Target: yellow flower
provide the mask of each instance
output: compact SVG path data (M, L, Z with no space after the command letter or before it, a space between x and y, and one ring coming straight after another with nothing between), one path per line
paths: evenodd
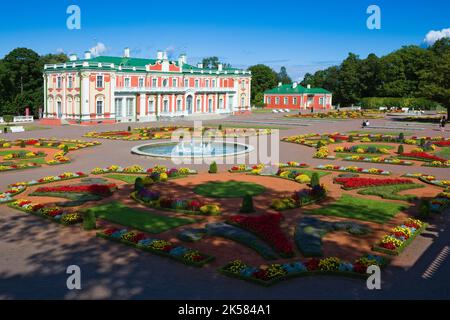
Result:
M305 174L301 174L299 175L294 179L299 183L310 183L311 181L310 177L307 175Z

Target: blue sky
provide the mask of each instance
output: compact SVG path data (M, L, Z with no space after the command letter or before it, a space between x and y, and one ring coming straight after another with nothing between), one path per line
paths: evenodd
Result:
M134 0L120 1L66 0L30 1L23 0L19 2L8 1L2 4L0 15L0 58L15 47L28 47L41 54L61 52L81 54L100 43L105 45L104 55L121 55L124 47L130 47L132 56L143 57L154 57L158 49L166 49L176 58L180 52L187 52L189 62L195 63L205 56L215 55L237 67L246 67L259 63L265 63L277 70L284 64L294 79L302 77L305 72L310 72L340 63L350 51L365 57L371 52L381 56L407 44L423 45L423 40L429 31L450 28L450 0L339 0L306 1L302 0L261 1L232 0L222 1L173 1ZM81 8L81 30L69 30L66 26L66 8L73 3ZM370 4L377 4L381 10L381 30L369 30L366 26L367 15L366 10Z

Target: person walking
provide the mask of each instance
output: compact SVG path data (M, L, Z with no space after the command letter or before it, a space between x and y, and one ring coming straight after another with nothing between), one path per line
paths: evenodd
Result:
M440 131L445 131L445 129L446 121L447 121L445 116L443 116L440 121Z

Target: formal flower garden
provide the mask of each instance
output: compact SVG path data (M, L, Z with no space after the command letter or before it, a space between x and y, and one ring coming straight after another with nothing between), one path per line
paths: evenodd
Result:
M450 193L446 191L450 181L419 173L410 173L402 177L392 172L376 168L367 169L326 164L312 168L306 163L292 161L272 166L239 164L224 170L204 172L185 167L171 168L161 165L146 168L139 165L96 167L89 172L69 172L11 184L0 196L0 204L67 226L80 225L74 232L84 233L134 248L144 253L156 254L189 265L206 268L214 268L224 275L268 286L281 280L308 275L340 275L364 278L369 265L386 266L393 255L399 255L428 226L423 220L430 213L439 214L449 206ZM382 154L392 149L367 145L362 148L364 153ZM52 147L61 150L65 141L38 140L31 145L52 143ZM345 135L334 134L323 147L347 139ZM305 140L318 142L324 139L323 135L310 135ZM2 147L18 153L21 146L12 144ZM78 140L71 148L82 148ZM343 153L351 152L353 147L344 148ZM364 137L359 137L357 143L362 145ZM420 197L413 191L421 188Z
M35 168L43 166L50 166L70 163L71 161L68 155L71 152L82 149L99 145L100 143L96 141L90 142L79 140L62 140L54 139L41 138L37 139L17 140L12 141L0 140L0 172Z
M376 111L369 111L371 112L354 110L352 111L334 111L319 113L305 113L301 114L285 115L285 117L289 118L324 119L368 119L383 118L384 115L376 113Z
M192 135L198 134L204 137L214 136L229 137L245 137L271 133L271 129L234 128L210 127L202 127L198 129L194 127L178 126L168 126L164 127L148 127L136 128L125 131L114 131L98 132L94 131L86 133L84 137L100 139L135 141L146 140L156 140L171 139L172 135L175 131L180 132L184 131Z
M441 136L433 137L420 137L416 136L406 137L401 133L397 136L385 134L350 134L346 135L337 133L312 134L308 134L292 136L282 138L282 141L306 146L316 148L316 151L312 157L325 160L335 160L381 164L409 166L423 166L443 168L450 168L450 159L448 150L449 140Z

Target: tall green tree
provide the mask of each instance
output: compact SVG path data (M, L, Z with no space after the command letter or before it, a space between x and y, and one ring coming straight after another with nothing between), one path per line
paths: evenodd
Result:
M357 103L361 96L360 72L361 68L361 61L358 56L350 52L348 56L342 63L340 69L337 86L336 90L340 99L342 103L346 106Z
M247 69L252 72L251 91L251 100L253 105L262 106L264 102L263 99L263 94L265 90L271 89L277 86L277 73L273 69L268 66L262 64L258 64L250 67Z
M223 68L231 68L231 64L222 62L220 62L220 60L217 56L213 56L211 57L206 57L202 59L202 63L204 68L217 69L220 63L221 64L223 65Z
M290 78L288 74L285 66L282 66L280 69L280 70L277 75L277 80L283 84L288 84L292 83L292 79Z

